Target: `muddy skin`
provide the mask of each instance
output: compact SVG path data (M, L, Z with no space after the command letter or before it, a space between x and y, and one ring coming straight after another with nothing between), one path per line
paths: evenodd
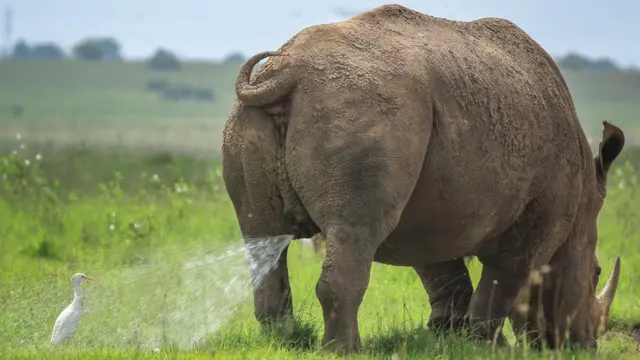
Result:
M603 292L596 296L596 270L597 216L604 202L607 172L624 147L623 130L605 121L602 140L594 157L578 119L568 88L551 56L520 28L506 19L486 18L465 22L432 17L398 5L386 5L365 12L346 21L304 28L276 51L258 54L247 61L238 77L235 100L224 131L223 156L224 180L244 237L266 237L286 234L311 235L320 231L326 239L326 254L316 290L324 315L323 349L349 353L361 347L357 313L368 284L372 262L413 267L422 281L434 310L429 323L436 328L468 317L473 335L484 340L506 344L500 328L508 316L515 328L537 334L534 339L545 340L553 347L573 346L594 349L602 325L606 325L620 270L618 262ZM255 291L256 317L278 319L290 313L288 275L284 259L268 278L265 290ZM531 273L547 266L551 269L539 291L542 305L526 296ZM483 265L480 282L474 291L463 258L474 255ZM251 68L267 56L273 56L251 77ZM525 307L538 309L536 316L514 310ZM568 332L567 340L556 335Z

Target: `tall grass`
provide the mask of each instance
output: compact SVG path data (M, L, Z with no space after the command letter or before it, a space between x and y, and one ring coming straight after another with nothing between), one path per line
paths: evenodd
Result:
M219 255L242 248L234 211L222 185L219 161L215 158L193 158L166 154L106 153L88 149L65 149L50 153L21 148L18 141L0 160L0 357L35 358L209 358L214 351L216 358L322 358L317 346L323 330L321 309L313 291L322 266L311 251L294 242L288 254L294 301L298 322L277 333L262 333L252 315L251 294L241 253L224 259ZM370 284L358 316L366 350L356 357L391 358L548 358L552 353L536 353L524 348L494 349L451 335L437 336L423 327L429 313L428 298L412 269L374 264ZM616 254L622 256L622 280L613 309L613 327L602 342L599 354L608 358L632 358L638 355L629 329L640 319L639 289L640 253L637 170L628 154L615 164L609 182L606 204L599 218L598 256L605 275L610 271ZM86 285L88 312L84 315L80 329L69 346L53 347L47 342L56 316L71 300L70 276L80 270L99 279ZM475 283L478 279L481 265L475 261L469 265ZM555 356L588 358L589 354L562 353ZM237 287L228 286L241 274ZM202 264L189 270L188 264Z

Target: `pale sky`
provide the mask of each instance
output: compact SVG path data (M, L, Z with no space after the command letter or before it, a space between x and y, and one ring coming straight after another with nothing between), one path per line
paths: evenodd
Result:
M230 52L238 50L247 55L266 50L274 50L301 29L310 25L339 21L365 10L391 2L368 0L319 0L315 1L295 0L239 0L231 1L209 0L101 0L0 0L0 8L11 5L14 11L13 41L22 38L29 42L55 41L68 50L76 42L85 36L112 36L120 42L125 57L147 57L159 46L167 48L182 57L193 58L221 58ZM395 2L424 13L459 20L469 20L482 17L504 17L518 24L554 56L573 50L594 57L609 56L623 66L640 65L640 20L640 1L624 0L417 0L400 1Z

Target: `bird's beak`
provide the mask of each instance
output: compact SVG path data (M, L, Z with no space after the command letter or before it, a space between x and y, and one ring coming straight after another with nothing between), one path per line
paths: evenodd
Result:
M96 280L96 278L88 276L86 276L84 277L88 280Z

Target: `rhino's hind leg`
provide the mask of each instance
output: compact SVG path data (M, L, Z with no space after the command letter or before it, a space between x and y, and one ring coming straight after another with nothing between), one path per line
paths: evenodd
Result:
M389 150L383 150L375 146L364 146L358 142L350 142L362 148L352 149L346 148L340 152L346 159L333 156L334 165L327 161L320 162L328 165L325 171L320 165L318 174L323 174L329 181L317 182L318 176L304 174L304 182L312 185L315 191L301 191L303 203L308 204L312 218L318 224L326 238L326 252L321 276L317 284L316 293L323 309L325 329L322 344L328 351L351 352L360 348L361 343L357 323L357 313L368 285L371 268L377 248L395 228L415 185L420 169L420 164L424 155L419 153L413 154L412 161L406 160L404 169L414 169L406 176L397 176L401 171L397 168L402 166L402 152L389 146ZM386 153L396 154L395 158L387 157Z
M332 89L329 96L315 100L313 107L294 102L291 108L297 111L288 131L286 160L289 178L293 187L313 221L320 229L326 240L326 252L321 277L317 283L316 292L323 309L325 329L322 344L330 350L354 351L360 344L357 320L357 312L368 285L371 268L377 248L396 227L417 183L429 145L433 124L431 103L422 101L423 106L414 106L416 99L428 99L428 95L408 88L406 93L388 93L366 81L358 84L359 90L335 93ZM377 103L381 106L368 106Z
M251 272L254 301L254 314L257 320L264 324L270 324L289 317L293 313L292 298L287 265L288 244L280 254L274 254L273 250L282 248L282 239L277 237L293 233L287 226L281 210L284 206L273 166L277 162L278 134L271 117L260 108L244 106L239 101L235 101L225 129L225 140L222 150L222 165L225 187L233 204L245 245L246 255L256 261L251 268Z
M322 344L325 350L336 352L350 352L362 346L357 323L357 313L368 285L376 244L369 242L372 234L369 229L338 226L331 229L327 235L327 256L324 262L321 275L316 287L316 294L322 306L325 328Z
M287 254L289 246L288 244L279 256L276 264L265 272L264 265L260 263L255 270L252 266L251 273L254 298L254 315L261 324L268 327L276 324L285 319L293 319L293 304L287 264Z
M432 264L414 268L418 274L429 297L431 308L431 312L428 324L429 328L438 331L445 331L450 329L456 331L462 329L465 323L465 319L473 291L473 287L469 273L462 257L451 261L436 264Z

